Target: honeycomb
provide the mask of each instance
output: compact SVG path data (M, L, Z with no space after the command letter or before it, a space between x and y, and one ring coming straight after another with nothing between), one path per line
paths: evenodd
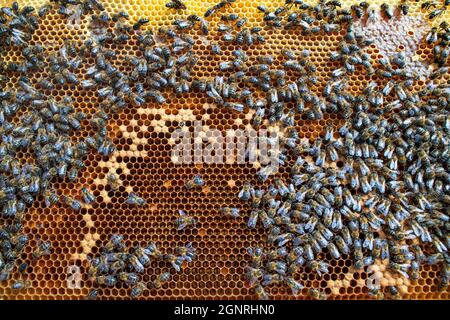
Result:
M146 290L141 299L256 299L255 294L245 280L244 271L250 259L246 248L262 245L265 237L261 229L248 229L246 225L248 208L245 203L236 201L237 194L247 180L254 185L262 185L256 178L257 167L250 164L174 164L172 160L170 134L183 122L202 120L208 127L223 131L249 127L251 117L211 105L205 95L196 92L181 96L171 95L165 104L148 103L138 108L129 107L111 117L108 123L108 130L118 150L108 159L91 153L86 160L86 169L80 172L76 183L57 181L51 186L60 194L76 196L81 187L88 185L98 199L93 205L84 205L79 213L59 204L47 209L40 198L26 212L23 232L32 239L25 249L22 259L29 259L39 238L51 241L54 248L50 256L30 264L25 276L30 285L22 291L10 290L11 283L23 276L15 274L7 284L0 286L0 299L82 299L95 287L86 275L88 254L97 254L113 233L123 234L127 247L152 241L159 247L169 249L191 242L197 250L197 258L180 273L173 273L171 280L158 289ZM383 263L377 263L368 271L353 270L351 260L345 257L338 259L328 258L332 269L320 278L315 272L302 269L298 275L305 287L304 292L310 288L320 288L333 299L370 299L365 282L372 272L380 276L382 286L398 285L404 299L450 299L449 291L437 291L439 271L437 265L421 267L419 281L410 281L389 273ZM280 48L296 51L308 49L316 66L319 82L313 92L321 93L325 85L325 80L334 68L329 62L329 56L342 38L342 34L303 37L293 31L263 29L261 33L266 39L266 43L252 46L246 51L251 59L259 55L278 55ZM128 12L132 21L144 16L150 19L148 28L167 26L176 18L183 18L192 13L201 14L218 1L214 0L197 1L185 0L188 10L179 12L165 8L166 0L120 0L103 2L108 13ZM82 18L79 24L69 24L52 9L42 20L30 44L44 43L48 52L57 51L67 38L81 42L89 37L86 18ZM213 33L207 36L193 35L195 42L193 50L200 58L192 73L193 77L215 77L220 61L226 61L234 49L232 45L223 45L221 55L211 55L210 45L218 37ZM77 85L64 85L46 92L60 100L67 94L73 98L76 108L90 115L94 114L99 101L95 92ZM337 114L325 113L322 120L311 120L296 115L296 127L300 138L314 139L322 135L326 126L339 127L343 122ZM420 38L425 35L417 25L426 30L431 28L420 7L420 1L408 1L410 5L409 22L413 27L404 30L408 36ZM260 25L261 15L252 1L239 0L226 10L247 17L250 25ZM177 232L172 223L181 208L198 220L196 227ZM305 293L293 297L287 287L275 284L267 290L272 299L310 299ZM129 299L129 289L119 285L112 288L100 288L101 299ZM412 60L418 62L430 60L433 48L421 42L410 50ZM137 45L131 42L114 48L118 54L114 61L119 65L138 50ZM164 263L153 262L142 277L147 283L170 268ZM147 200L148 205L143 209L127 206L125 200L129 192L135 192ZM348 81L352 93L359 93L372 79L356 75ZM190 190L183 188L184 182L196 174L201 174L206 183L203 188ZM218 208L233 205L241 210L241 217L234 219L221 218ZM80 288L68 288L67 283L72 268L81 272ZM106 185L106 175L116 173L120 180L120 189L113 191ZM375 59L381 57L386 49L373 44L366 51ZM20 61L22 56L18 49L2 54L5 61ZM47 1L35 0L23 0L20 5L42 6ZM271 10L283 4L281 0L261 1ZM432 23L450 20L450 9ZM290 165L280 167L279 176L288 177ZM393 4L397 1L371 0L372 5ZM405 49L406 42L399 40L397 50ZM0 0L0 6L11 5L12 1ZM16 86L17 78L12 77L9 86ZM86 128L76 139L90 134ZM87 71L81 67L77 74L81 77ZM447 73L443 80L450 84L450 77ZM218 18L213 16L211 24L218 23ZM424 85L424 81L418 81L417 88ZM354 1L341 1L348 6ZM19 154L25 161L28 154ZM35 81L38 76L32 75L30 80Z

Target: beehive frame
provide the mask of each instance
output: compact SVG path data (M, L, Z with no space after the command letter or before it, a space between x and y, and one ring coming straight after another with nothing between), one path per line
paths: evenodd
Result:
M24 233L52 241L54 249L50 256L31 264L25 276L31 285L23 291L15 292L9 288L12 282L23 276L16 274L6 285L0 285L0 299L83 299L94 286L86 274L87 254L96 254L112 233L122 233L128 246L153 241L162 248L173 248L191 241L198 252L198 258L180 273L174 273L171 280L161 288L144 292L142 299L255 299L254 292L245 281L244 270L249 261L246 247L255 247L265 241L261 230L251 230L246 227L246 215L236 219L222 219L217 210L223 206L238 206L243 213L248 209L245 203L237 202L236 196L245 181L260 185L255 176L256 168L251 164L220 164L178 165L171 162L170 133L183 121L202 120L207 126L221 130L244 128L250 126L250 117L209 105L209 101L204 94L192 93L187 96L171 96L163 106L151 102L140 108L128 108L112 117L108 124L108 130L119 150L108 160L96 154L90 154L86 162L86 168L79 176L77 184L64 181L54 182L53 187L62 195L75 195L82 186L89 185L98 199L97 203L84 207L78 213L60 205L45 209L41 198L25 214ZM280 47L295 50L307 48L318 69L319 84L314 90L322 92L326 78L335 65L328 63L330 53L343 35L303 37L283 30L275 31L264 29L261 33L268 41L264 44L252 46L247 52L251 59L261 54L278 55ZM303 270L297 276L307 288L322 288L333 299L368 299L366 280L369 273L352 270L350 259L330 260L332 271L320 277L311 271ZM191 13L200 14L217 1L213 0L201 1L185 0L188 10L181 12L166 9L164 0L119 1L105 1L106 12L128 11L132 20L145 16L150 18L149 27L168 26L174 18L183 17ZM69 25L53 10L42 20L30 43L45 43L47 51L58 50L66 38L83 41L88 36L87 21L83 18L80 25ZM418 282L406 280L384 272L386 284L401 286L403 299L450 299L449 291L437 291L438 266L422 266ZM215 36L195 36L194 52L201 58L192 72L194 76L214 77L220 61L230 56L234 46L222 46L223 54L213 56L209 47ZM98 100L94 92L77 86L63 86L45 93L60 98L69 93L74 100L76 108L88 114L93 114ZM322 120L312 121L296 116L296 125L300 138L316 139L327 125L337 127L344 122L335 114L325 114ZM253 25L260 23L261 14L257 12L256 3L241 0L232 6L234 12L246 16ZM172 222L181 208L198 219L197 227L180 232L175 229ZM121 285L111 288L100 288L100 297L104 299L129 299L129 289ZM287 287L273 285L267 291L273 299L310 299L304 294L293 297ZM149 202L144 209L131 208L125 204L126 193L131 191L137 192ZM80 289L67 288L68 269L71 265L80 268L82 276ZM153 262L142 277L144 282L152 281L158 274L169 269L166 264ZM202 189L184 190L184 182L199 172L207 183ZM115 62L119 67L126 57L137 51L136 45L131 42L117 49L118 55ZM370 79L356 75L348 81L353 94L368 86ZM113 191L105 184L105 175L110 172L117 172L122 183L118 191ZM415 52L415 60L428 61L432 48L422 42ZM410 16L421 16L419 1L410 1ZM20 51L9 51L3 58L7 61L19 61ZM380 49L372 44L367 51L373 59L380 58ZM29 257L38 240L32 239L26 249L22 258ZM283 3L278 1L266 1L268 9L274 9ZM20 3L40 7L45 1L33 0ZM280 167L280 176L288 176L289 166ZM450 21L449 10L438 21ZM379 5L385 1L373 0L372 5ZM12 1L3 1L0 6L10 5ZM450 76L446 75L443 80L450 84ZM86 72L82 67L78 72L80 76ZM81 137L89 135L87 130L82 132ZM36 80L40 76L32 75L30 80ZM26 162L27 155L22 153L21 158ZM13 79L9 85L14 86L17 79ZM417 86L423 86L425 82L419 81ZM378 271L386 271L382 265Z

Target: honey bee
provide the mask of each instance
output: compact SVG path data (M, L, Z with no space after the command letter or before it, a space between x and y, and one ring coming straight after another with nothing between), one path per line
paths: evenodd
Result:
M145 290L147 286L143 282L139 282L134 287L133 286L131 290L130 297L133 299L135 299L141 296Z
M212 50L213 54L219 55L217 54L221 54L222 51L221 50L220 46L217 44L211 44L211 52Z
M123 236L119 234L113 234L107 244L106 244L104 248L106 252L111 252L116 249L118 250L122 250L124 249Z
M135 273L124 272L120 272L119 274L119 278L120 280L125 282L129 286L137 284L139 281L139 276Z
M376 298L378 300L384 300L385 296L384 296L383 292L381 292L378 288L372 287L374 288L370 288L368 294L372 297Z
M381 9L382 11L388 19L391 19L394 15L394 8L385 3L384 2L381 6Z
M440 280L438 285L438 289L441 291L443 291L447 290L449 281L449 269L448 264L444 264L444 265L441 270L441 275Z
M139 30L142 26L146 25L149 21L149 19L147 18L140 18L133 26L133 30Z
M327 295L319 289L311 288L308 292L309 296L314 299L317 300L326 300L328 299L328 295Z
M52 7L52 6L48 4L43 6L38 10L38 13L39 17L44 18L51 9Z
M25 246L28 242L29 240L27 235L24 235L18 234L11 237L10 242L15 246L15 250L18 251L22 251Z
M221 1L212 7L208 8L204 15L206 17L208 17L213 15L219 10L231 4L237 0L221 0Z
M28 266L28 264L26 263L21 263L18 268L18 272L22 274L27 270ZM0 264L0 270L2 266L1 265L1 261Z
M44 193L44 199L46 207L50 207L55 204L59 202L59 197L53 192L49 190L46 190Z
M219 209L219 211L223 217L228 217L235 218L239 217L239 209L237 208L227 207L223 207Z
M3 282L8 280L11 278L11 274L15 267L15 263L13 262L6 262L8 263L3 262L2 268L0 270L0 282ZM4 261L0 259L0 263L2 261Z
M96 283L100 285L105 285L109 287L111 287L115 286L117 282L117 278L115 276L111 275L100 275L95 278Z
M194 175L194 177L186 182L185 184L185 188L189 190L194 188L203 186L205 183L201 176L199 175Z
M264 274L263 277L263 281L261 282L262 286L266 286L274 284L281 283L283 280L283 276L279 274L275 273L276 274Z
M409 6L406 2L406 0L404 0L400 3L399 8L403 15L407 15L409 11Z
M254 271L261 267L262 262L264 255L263 249L259 247L255 247L257 248L249 248L248 247L247 252L251 257L252 261L252 266L256 269L252 271ZM249 269L250 271L253 269Z
M81 190L83 197L83 199L86 204L90 204L94 202L95 202L96 198L86 187L83 187Z
M85 298L87 300L96 300L98 297L98 293L100 292L96 289L92 290L91 290Z
M189 243L185 246L176 248L176 251L184 261L190 262L194 259L196 255L196 251L195 248L192 247L192 243Z
M140 197L136 194L132 192L128 195L128 197L125 202L128 204L133 205L139 206L142 207L146 205L146 200L141 197Z
M250 200L252 194L254 190L250 183L249 182L245 182L241 190L238 195L239 199L246 201Z
M255 288L255 292L259 300L268 300L269 298L268 294L265 292L264 287L260 284L258 284Z
M47 256L51 254L51 246L50 242L40 242L35 250L35 251L32 252L32 256L34 260L36 260L42 257Z
M429 19L433 19L441 15L446 11L445 7L441 8L439 8L432 11L428 16Z
M183 10L187 9L186 5L180 0L171 0L164 5L168 8L179 10Z
M293 295L297 295L299 291L303 289L304 287L303 285L296 281L291 277L289 276L290 277L285 277L284 280L285 282L291 290Z
M214 7L210 7L212 8L209 8L205 11L204 16L206 18L215 14L216 10Z
M153 281L149 284L149 288L152 289L158 289L162 287L162 285L170 279L171 275L169 272L166 272L162 273Z
M149 250L147 250L139 246L138 246L134 248L134 254L138 259L139 261L144 267L149 265L150 263L150 259L148 255L150 254Z
M283 261L271 261L266 264L266 269L270 271L273 271L281 275L285 275L287 268L287 266L285 262Z
M185 261L184 257L180 256L176 256L172 254L167 254L165 255L164 256L164 260L170 263L172 266L176 271L177 272L181 271L182 266L184 259Z
M182 230L189 226L195 226L195 225L197 222L198 221L194 218L186 214L184 210L178 210L179 214L179 217L174 220L174 225L176 226L177 230Z
M132 267L137 273L141 273L144 272L145 269L143 264L140 262L139 258L135 255L131 255L129 259L129 262Z
M152 256L150 257L154 257L157 259L161 259L163 258L163 254L162 253L157 247L155 243L151 242L150 245L149 243L145 249L148 255Z
M187 19L192 22L198 22L200 25L200 29L204 35L208 35L209 33L209 26L207 21L199 16L195 15L190 15Z
M81 204L78 200L71 198L73 197L67 196L63 196L63 202L74 210L77 211L79 211L81 208Z
M30 282L29 281L17 280L19 281L15 281L11 286L11 289L16 291L21 290L23 290L29 287L30 286Z
M422 3L421 6L422 9L429 9L433 7L435 8L436 7L439 5L439 2L435 1L426 1Z
M398 291L397 287L393 286L389 286L389 292L392 299L396 300L400 300L401 298L401 297Z
M222 21L234 21L240 18L239 17L237 14L233 13L230 14L226 15L222 15L221 18Z

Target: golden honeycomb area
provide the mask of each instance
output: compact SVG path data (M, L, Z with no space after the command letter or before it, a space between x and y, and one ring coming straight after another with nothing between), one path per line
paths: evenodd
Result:
M246 248L262 246L266 236L262 228L250 229L246 225L250 208L236 197L246 181L256 186L263 185L257 179L258 164L175 164L171 156L173 145L170 135L184 122L201 121L210 128L222 131L251 127L251 116L212 105L206 95L195 92L178 96L171 93L165 104L147 103L140 107L128 107L110 117L107 130L117 149L108 159L96 153L90 153L76 183L60 180L51 184L59 195L78 196L81 188L87 185L98 200L91 205L84 205L79 212L59 204L47 209L41 198L28 208L24 216L23 231L30 239L20 259L31 261L25 273L13 275L12 279L0 285L0 299L53 299L84 299L92 289L99 288L99 299L130 299L130 288L121 284L111 287L98 287L87 275L88 257L99 253L112 234L122 234L128 247L153 242L165 252L189 242L197 249L197 257L178 273L173 272L170 280L158 289L145 290L140 299L257 299L255 293L245 279L245 268L251 262ZM306 287L295 297L286 285L273 285L266 289L271 299L312 299L306 294L309 288L319 288L329 295L329 299L346 300L370 299L366 282L371 273L379 274L382 287L397 286L403 299L450 299L449 291L438 291L439 267L434 264L421 266L419 281L408 280L390 272L382 261L367 270L356 271L350 258L345 256L339 259L329 258L330 272L320 275L303 267L296 277ZM337 66L328 57L343 38L343 33L307 36L285 30L263 28L260 34L266 38L266 43L252 45L246 51L251 62L261 55L278 56L281 48L299 52L307 48L311 53L309 58L317 67L318 82L313 91L321 94L331 71ZM146 16L150 21L146 28L169 26L175 18L184 18L190 14L202 14L218 0L184 0L188 10L178 11L166 8L166 0L114 0L103 2L107 13L129 12L131 22ZM397 51L404 50L412 38L411 58L426 74L430 67L424 62L432 60L432 47L422 40L432 26L420 8L421 1L407 1L410 5L409 18L393 37ZM72 25L53 8L41 21L29 44L44 44L47 55L58 50L66 40L84 41L90 37L86 17ZM220 36L213 32L206 36L195 34L193 50L200 60L191 71L194 78L214 78L220 62L229 60L235 47L231 45L222 45L222 54L212 55L210 45ZM45 92L60 101L67 95L72 97L76 109L92 116L97 110L99 99L95 91L78 85L64 85ZM344 123L336 113L325 113L322 120L309 120L304 116L295 115L296 127L300 138L314 139L322 135L326 126L338 127ZM270 11L284 4L282 0L258 1L237 0L225 11L247 17L249 25L261 25L263 16L256 7L264 3ZM127 44L111 48L118 52L113 62L118 66L139 50L137 44L130 40ZM178 216L178 210L184 210L197 219L196 226L178 232L172 223ZM142 277L142 282L150 282L163 272L172 271L166 263L152 261ZM30 259L39 238L52 242L52 254L37 261ZM362 75L355 75L348 80L351 93L360 93L372 80ZM148 201L144 208L131 207L124 202L129 192L135 192ZM242 216L235 219L223 218L218 211L223 206L239 207ZM201 174L206 184L201 188L186 190L183 185L196 174ZM19 62L22 58L19 48L1 54L5 62ZM380 58L387 49L378 47L375 42L365 50L374 59ZM109 173L118 174L120 187L112 191L105 181ZM10 289L13 282L24 278L28 284L25 289L17 291ZM67 285L75 270L80 273L79 286L74 288ZM19 4L41 7L46 0L23 0ZM291 166L280 166L279 176L288 178ZM450 20L450 9L432 23ZM397 1L371 0L371 5L378 6L385 2L394 5ZM86 68L84 64L77 72L81 80L86 79ZM74 140L89 136L89 130L82 130ZM30 76L31 82L45 77L46 73ZM0 0L0 7L11 5L13 1ZM422 80L417 82L415 89L421 89L426 83ZM18 79L12 77L8 86L15 87ZM395 21L385 22L388 27L397 28ZM218 23L218 16L211 20L211 28ZM450 85L450 77L447 73L442 79ZM356 1L342 1L343 5L351 5ZM25 162L28 154L18 154ZM96 62L92 59L86 65L91 65Z

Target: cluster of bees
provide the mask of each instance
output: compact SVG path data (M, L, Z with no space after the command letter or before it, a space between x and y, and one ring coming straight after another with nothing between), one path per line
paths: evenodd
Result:
M56 6L58 13L66 17L68 17L74 14L80 17L86 14L90 14L98 10L102 11L105 9L103 5L100 1L96 0L49 0L49 3L43 6L38 10L38 14L41 18L45 16L50 10Z
M10 280L14 272L16 272L20 275L20 279L13 282L11 286L11 290L19 290L26 289L30 285L23 273L28 271L30 266L26 261L21 258L25 247L28 243L29 239L27 235L21 233L22 226L20 221L18 221L13 224L0 228L0 283ZM37 247L32 253L32 262L51 254L51 242L40 241Z
M426 1L421 4L421 8L428 11L428 18L430 19L434 19L440 16L447 10L450 5L450 1L449 0L445 0L443 1Z
M39 24L37 17L33 14L34 8L30 6L26 6L22 8L16 3L11 7L3 7L0 17L1 28L0 31L0 39L5 46L16 45L20 46L25 45L31 38L32 33L37 29ZM3 45L1 50L4 50Z
M89 259L90 266L88 270L88 275L95 279L95 283L102 286L113 287L118 283L122 283L131 288L130 293L130 298L138 298L148 289L158 289L166 282L170 280L171 272L163 272L148 284L142 281L140 274L144 273L146 268L150 265L151 261L162 261L170 263L177 273L180 271L184 263L189 263L194 259L196 254L195 250L189 242L186 246L175 248L176 254L163 254L153 242L145 246L137 246L131 249L126 247L124 243L122 235L114 234L106 245L102 248L99 256ZM99 289L93 289L86 298L90 300L98 298Z
M289 180L274 178L268 189L260 189L246 183L238 196L242 200L250 202L251 211L247 226L254 229L259 222L267 232L267 246L248 249L252 262L246 270L246 276L260 299L267 299L266 287L273 284L286 284L296 296L304 287L296 277L302 269L316 272L320 276L329 271L328 254L335 260L343 256L353 257L353 268L357 271L374 264L377 259L388 261L388 269L405 277L417 281L421 264L441 264L439 290L446 290L450 271L448 248L450 244L448 207L449 201L449 156L448 151L450 127L449 109L450 87L444 84L437 85L430 82L422 91L414 92L411 87L419 78L405 69L405 58L402 53L379 59L375 65L363 50L372 41L355 32L352 23L355 16L369 21L372 14L366 2L348 9L336 9L341 6L338 1L320 1L317 6L312 7L300 1L286 1L286 5L270 12L264 7L258 7L264 14L264 21L272 27L296 28L305 35L345 30L344 38L338 46L339 50L330 54L330 59L341 63L342 67L333 70L320 98L315 103L306 90L297 91L297 111L303 112L305 102L310 102L324 112L339 112L347 122L337 130L327 127L323 136L312 142L298 139L291 134L284 145L296 159ZM440 25L439 42L444 48L435 49L435 58L438 68L430 75L431 81L448 73L447 56L448 27L445 23ZM274 103L286 108L284 90L292 85L283 83L271 86L261 108L272 110ZM347 79L357 71L376 78L358 96L347 90ZM258 172L258 178L265 182L275 170L268 165ZM308 294L315 299L326 299L327 293L317 289L309 289ZM396 14L396 9L383 4L381 10L388 20ZM384 289L374 286L369 288L369 294L379 298L385 297ZM390 286L386 297L400 298L398 287ZM307 64L299 62L300 75L308 77ZM421 245L429 243L433 249L425 254ZM300 77L294 85L304 85L304 80ZM398 11L405 15L408 11L400 6ZM434 28L428 37L438 37ZM290 123L280 121L285 127Z
M1 216L6 225L1 230L0 281L8 280L15 269L23 273L28 264L17 261L29 238L21 233L22 220L26 207L42 196L47 207L60 203L76 211L96 201L95 195L84 186L76 197L58 195L49 185L55 179L77 180L79 172L85 168L84 159L93 150L106 158L117 150L107 131L107 124L112 114L131 106L139 107L149 103L165 104L168 90L177 96L200 91L218 106L237 112L254 111L252 126L276 125L281 128L281 152L276 154L277 166L264 166L256 173L260 182L273 181L267 188L245 184L237 197L250 203L249 228L263 227L267 237L266 246L247 249L252 261L244 274L260 299L268 298L265 287L282 282L296 295L305 289L297 274L306 268L321 275L328 272L327 252L332 258L351 257L357 270L370 266L378 259L387 260L389 269L417 281L421 264L440 264L440 290L446 290L450 271L448 249L450 245L448 208L450 201L449 149L450 119L449 115L450 89L448 85L433 83L448 73L449 27L445 22L431 30L425 41L434 45L434 62L437 66L425 88L419 91L412 90L419 77L405 69L406 62L402 53L373 62L364 49L373 42L354 31L354 19L364 19L368 24L378 11L365 2L344 9L339 1L320 0L315 6L299 0L286 0L285 4L272 12L259 5L264 26L246 28L247 18L228 12L237 0L223 0L207 10L203 16L189 15L155 31L143 29L150 19L142 18L132 25L126 12L109 15L98 0L53 0L35 13L34 7L19 8L17 2L0 10L0 49L3 53L12 47L20 48L23 58L21 62L1 63L0 120L0 196ZM148 288L157 288L170 279L170 273L163 273L148 286L139 278L152 259L169 262L176 271L195 257L195 249L189 244L175 250L177 254L162 254L154 244L126 248L121 235L113 235L98 257L90 258L89 276L99 285L114 286L121 281L131 288L131 298L137 298ZM317 94L318 74L307 49L298 53L284 49L276 56L259 56L256 63L251 63L245 49L267 41L261 34L262 28L284 28L305 37L316 34L345 34L336 51L331 53L330 60L340 64L330 75L322 94ZM60 15L68 17L75 11L79 17L89 15L89 38L83 41L66 41L58 51L47 56L45 46L28 44L41 19L54 7ZM216 31L220 41L210 44L211 54L222 53L220 42L236 47L229 60L220 62L216 78L193 78L191 71L199 61L193 50L195 43L193 34L207 35L214 31L207 19L222 12ZM91 118L76 109L70 97L57 101L44 92L63 85L78 85L96 92L100 100L96 113ZM321 120L325 112L339 114L346 123L340 128L327 127L323 136L312 142L298 138L295 116L304 114L308 120ZM118 47L133 40L138 46L138 54L126 58L129 69L122 71L116 66L114 46ZM359 95L347 90L348 78L356 72L375 79ZM381 10L386 19L409 12L405 0L397 7L382 5ZM178 230L195 225L196 219L181 211L173 223ZM276 177L277 167L285 165L292 155L295 159L288 181ZM433 1L423 5L424 9L434 9L429 15L430 20L438 16L448 7L448 1L438 5ZM74 142L70 136L81 129L86 119L93 134ZM125 201L128 205L144 207L147 201L131 191ZM50 254L50 243L39 241L32 259ZM33 164L21 164L15 156L22 151L30 151L35 160ZM222 207L221 216L235 218L240 216L238 208ZM200 176L195 176L184 185L188 189L200 187L205 183ZM27 75L48 70L49 77L32 82ZM180 0L166 3L168 9L185 10L187 6ZM18 90L7 88L8 74L18 78ZM318 289L312 289L307 292L314 298L325 299L328 294ZM118 188L118 177L110 173L106 179L113 190ZM369 294L384 297L383 289L372 287ZM400 298L397 287L389 287L389 297ZM13 283L13 290L26 287L25 282ZM89 298L96 298L98 290L89 293ZM79 75L85 69L83 80Z
M169 263L176 272L180 272L186 264L192 262L196 256L196 250L190 242L184 246L175 248L175 254L164 254L157 248L156 244L152 243L144 247L138 246L131 249L125 246L123 240L123 236L116 234L111 237L109 241L101 250L101 254L89 260L90 266L88 272L89 277L94 279L95 284L108 287L114 287L119 281L131 288L130 293L130 298L137 298L143 294L145 290L158 289L166 282L170 280L171 272L164 272L157 276L155 280L147 284L141 280L140 274L144 273L146 269L150 265L151 261L160 261ZM174 225L178 230L182 230L190 226L195 226L196 219L186 214L183 210L179 210L180 216L174 220ZM185 182L185 188L189 190L203 186L205 183L200 175L196 175L191 179ZM145 206L146 200L131 192L125 202L130 205L139 206ZM96 299L99 293L99 289L95 289L90 292L86 298L90 300Z

